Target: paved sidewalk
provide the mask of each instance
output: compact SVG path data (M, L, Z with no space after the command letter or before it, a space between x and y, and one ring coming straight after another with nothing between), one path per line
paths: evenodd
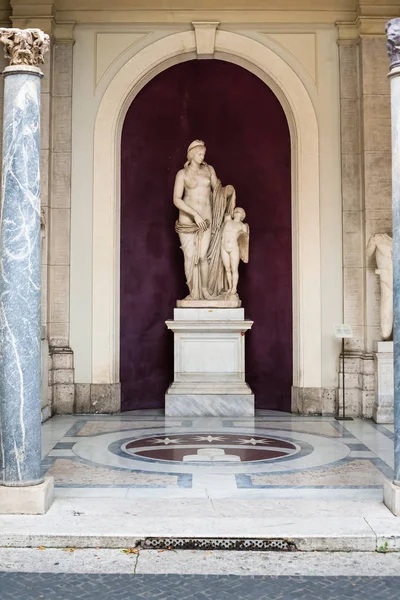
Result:
M358 498L352 495L350 500L336 497L334 501L329 500L329 490L321 490L322 494L317 500L314 493L309 500L292 498L280 498L273 494L257 498L239 495L221 499L147 498L132 500L109 498L58 498L45 516L0 516L0 547L89 547L116 548L133 547L150 537L169 538L235 538L275 540L280 539L292 540L299 550L344 551L375 551L386 545L389 550L400 551L400 521L383 505L380 496L373 496ZM382 494L378 489L369 493Z
M400 553L357 552L335 553L318 552L306 553L302 552L212 551L165 551L128 549L52 549L51 548L16 548L0 549L0 572L50 573L113 574L178 574L280 576L365 576L400 576Z

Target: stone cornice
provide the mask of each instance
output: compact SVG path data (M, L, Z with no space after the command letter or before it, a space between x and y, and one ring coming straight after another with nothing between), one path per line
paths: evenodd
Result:
M43 23L55 18L57 22L75 22L79 24L106 24L149 23L159 24L186 23L205 21L215 21L224 24L239 24L248 25L276 23L287 24L303 23L314 24L333 24L337 22L353 22L357 19L370 19L371 23L365 26L369 35L381 35L380 19L387 20L400 14L400 0L198 0L191 2L187 0L113 0L38 0L11 0L13 24L21 27L25 21L30 23L34 19Z
M360 17L383 18L387 18L387 15L395 16L400 15L400 0L359 0L357 14Z
M338 44L352 43L356 43L359 39L360 35L359 25L357 21L352 22L337 22L336 24L338 31Z
M234 24L240 24L244 26L248 26L275 24L327 24L334 25L337 20L349 20L356 17L355 11L342 11L338 10L324 11L305 11L295 10L291 11L275 10L250 10L246 8L239 10L210 9L206 10L161 10L157 11L147 10L121 10L108 8L103 10L56 10L57 19L74 21L78 24L86 25L95 24L108 24L121 25L142 23L149 25L154 24L167 25L188 24L194 21L217 21L223 25Z
M26 17L18 17L12 16L11 20L14 27L22 29L31 28L36 28L40 29L50 36L52 40L58 43L74 43L74 32L75 22L59 22L53 17L42 16Z
M29 28L38 28L50 35L53 40L60 43L73 43L74 39L73 33L75 24L75 21L61 21L56 18L56 4L55 0L11 0L12 13L10 17L12 23L14 27L22 29Z
M74 34L74 29L76 24L74 21L70 22L60 22L54 21L53 26L53 36L54 40L58 43L72 43L75 41Z
M352 22L338 21L336 24L338 31L338 43L354 43L361 38L372 37L385 37L385 24L393 17L389 16L376 17L368 16L361 16Z

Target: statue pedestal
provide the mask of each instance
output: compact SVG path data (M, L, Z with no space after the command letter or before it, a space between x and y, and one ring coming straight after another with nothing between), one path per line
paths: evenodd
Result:
M174 312L174 319L166 321L166 326L174 332L174 380L166 392L165 401L165 415L170 416L254 416L254 395L245 381L245 341L244 336L254 322L244 319L244 308L176 308Z
M206 299L199 300L185 299L176 301L178 308L209 308L213 309L224 308L241 308L241 302L237 295L233 297L225 300L204 300Z
M373 409L373 420L377 423L394 423L394 376L393 353L393 342L376 341L374 350L375 374L375 401Z

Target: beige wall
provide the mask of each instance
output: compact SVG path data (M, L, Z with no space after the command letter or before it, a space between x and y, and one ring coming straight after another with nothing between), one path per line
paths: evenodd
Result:
M272 51L299 80L309 98L317 119L320 154L314 169L318 169L317 212L320 216L317 246L318 259L321 263L318 283L314 295L319 300L313 323L309 322L309 330L313 325L322 331L314 347L319 351L312 356L313 366L307 373L306 387L336 387L338 347L333 337L333 324L342 320L341 257L340 139L337 35L335 27L296 27L294 32L287 26L263 27L263 33L257 27L241 29L231 25L227 30L256 41ZM73 103L73 131L72 186L71 273L71 342L75 355L76 382L90 383L94 371L93 356L92 303L93 256L92 252L93 184L93 134L97 110L105 92L121 68L136 54L156 41L183 28L132 26L82 27L75 28Z
M118 289L118 238L114 236L108 253L98 239L95 210L97 199L94 189L96 165L118 160L116 141L127 99L131 101L143 83L170 64L197 57L191 21L216 21L220 35L237 33L237 56L233 50L226 58L251 69L275 90L288 116L293 142L294 322L296 381L305 392L295 408L301 411L333 411L340 346L333 337L333 324L344 320L353 326L356 336L347 346L348 383L352 412L369 416L374 383L372 356L373 341L378 337L378 289L373 260L366 262L365 246L370 234L390 230L390 124L384 25L388 17L400 15L400 0L248 0L198 0L189 10L187 0L121 0L98 0L95 9L91 0L24 0L0 1L0 19L6 27L10 20L15 27L39 27L52 35L53 48L45 69L42 102L42 204L47 214L43 251L43 308L44 336L51 346L50 379L58 411L91 409L91 384L97 381L99 402L107 410L108 384L118 380L118 296L103 298L99 273L103 260L111 289ZM189 35L189 48L183 44L180 58L170 55L156 60L155 44L176 35ZM308 113L316 128L301 137L296 122ZM110 147L99 144L98 131L105 131L108 119L116 119L110 129ZM116 200L118 196L118 169L114 168L109 192ZM118 220L118 202L107 207L114 230ZM104 374L101 354L105 346L113 349ZM108 327L94 326L103 314L107 317ZM111 96L114 113L108 114L106 108ZM136 71L126 69L139 56ZM75 354L75 382L82 385L74 388L74 359L70 346ZM309 152L303 148L318 148L317 155ZM309 294L313 275L315 294ZM118 410L117 393L112 401ZM311 189L309 203L305 198Z
M375 396L374 366L373 359L374 342L381 339L379 320L379 302L380 294L378 277L375 273L375 258L367 259L365 252L369 237L376 233L391 233L391 136L389 84L387 74L389 64L384 33L384 20L380 20L371 27L370 23L340 30L340 78L341 100L343 227L344 318L353 328L355 338L346 342L347 361L346 380L347 387L346 402L351 412L371 418Z

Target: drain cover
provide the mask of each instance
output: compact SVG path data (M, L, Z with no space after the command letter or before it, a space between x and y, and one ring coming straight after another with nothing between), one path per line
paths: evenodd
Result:
M220 550L246 550L269 551L296 551L297 548L294 542L286 539L249 539L215 538L147 538L144 542L143 547L150 549L177 549Z

